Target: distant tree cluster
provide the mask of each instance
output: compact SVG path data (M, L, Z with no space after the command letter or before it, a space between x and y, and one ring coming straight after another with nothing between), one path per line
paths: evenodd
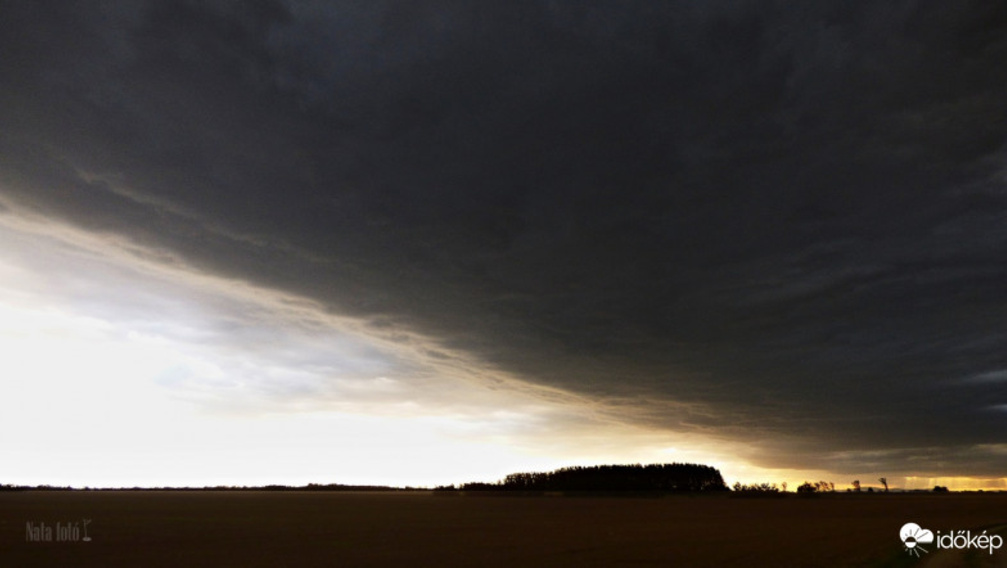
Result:
M719 470L710 466L674 463L675 464L578 466L559 469L551 472L515 473L507 476L500 483L469 483L459 486L463 490L576 491L650 491L683 492L720 491L727 489Z
M776 483L763 483L746 485L739 482L736 482L732 487L732 491L739 493L779 493L780 489Z
M813 483L806 481L795 490L799 493L805 494L830 492L835 492L835 486L833 482L820 481Z
M54 486L46 484L45 485L29 486L6 484L0 484L0 491L23 491L27 490L42 491L69 491L74 489L69 486Z
M376 485L355 485L333 484L324 484L310 483L305 486L268 485L260 488L261 490L274 491L415 491L420 489L409 487L392 487Z

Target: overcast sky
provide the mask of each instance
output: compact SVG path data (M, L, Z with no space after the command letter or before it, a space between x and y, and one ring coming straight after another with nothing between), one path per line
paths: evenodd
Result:
M20 459L9 474L21 482L113 483L342 482L434 483L577 463L701 461L737 477L827 474L839 485L886 476L908 486L953 478L963 486L1004 487L1007 466L1007 8L997 2L491 1L363 2L0 2L0 289L3 421L0 450Z

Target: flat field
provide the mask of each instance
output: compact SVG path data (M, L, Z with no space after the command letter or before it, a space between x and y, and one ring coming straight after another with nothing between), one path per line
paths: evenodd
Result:
M425 492L346 492L188 491L50 492L0 492L0 566L106 567L291 566L517 566L906 566L1007 565L1007 546L991 554L937 549L931 544L919 560L905 552L897 533L903 524L911 521L934 531L986 529L1002 533L1007 519L1007 494L840 494L801 498L742 498L725 495L639 497L466 494L436 494ZM32 540L28 527L34 527L41 540ZM45 540L47 526L53 539Z

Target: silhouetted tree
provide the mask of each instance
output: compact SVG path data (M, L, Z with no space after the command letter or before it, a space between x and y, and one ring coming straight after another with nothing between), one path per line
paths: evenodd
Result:
M854 493L855 492L860 492L861 490L860 481L855 479L852 483Z
M881 477L880 479L879 477L879 481L884 487L884 491L888 493L888 485L886 477Z
M815 485L816 491L821 492L834 492L834 483L830 482L827 482L823 480L816 483Z

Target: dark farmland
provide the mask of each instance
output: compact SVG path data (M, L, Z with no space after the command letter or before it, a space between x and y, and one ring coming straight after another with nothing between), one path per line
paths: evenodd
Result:
M904 553L897 533L909 520L934 531L997 527L1007 523L1007 493L826 495L812 497L740 498L729 494L660 496L533 496L493 493L193 491L25 491L0 493L0 566L73 566L78 567L159 566L889 566L958 565L960 561L1006 563L1007 549L967 560L953 551L933 549L919 561ZM28 542L25 523L75 523L87 518L89 542Z

